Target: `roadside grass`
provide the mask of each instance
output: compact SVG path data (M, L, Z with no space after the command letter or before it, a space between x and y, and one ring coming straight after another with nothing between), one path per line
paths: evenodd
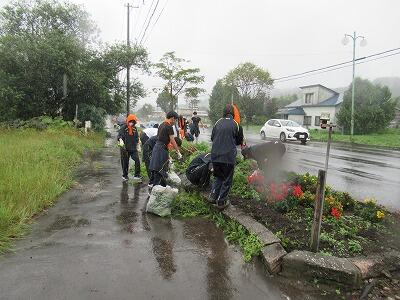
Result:
M377 133L365 135L354 135L354 143L357 144L386 147L393 148L400 148L400 129L390 128L392 129L387 129L381 133ZM323 142L327 141L328 137L328 130L310 130L311 141L319 141ZM350 135L343 135L337 132L332 135L332 141L337 142L351 142Z
M22 236L27 229L27 225L33 217L52 205L57 196L69 188L73 183L73 174L85 149L99 148L103 145L104 137L100 134L91 134L84 136L78 131L71 128L51 129L40 131L32 129L18 129L14 130L0 129L0 223L0 254L10 249L13 240Z

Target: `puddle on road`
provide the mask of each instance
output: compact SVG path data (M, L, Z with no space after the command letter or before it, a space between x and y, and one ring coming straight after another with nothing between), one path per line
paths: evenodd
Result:
M83 218L80 219L76 221L70 216L62 216L58 215L55 220L51 225L47 227L46 231L52 231L66 229L73 227L81 227L88 226L91 224L90 220Z
M73 219L69 216L57 216L55 222L47 228L47 231L60 230L64 229L71 228L75 223L74 219Z
M133 223L137 221L137 217L138 215L136 212L128 210L126 210L121 213L121 214L116 217L119 224L126 224Z
M162 277L167 280L171 279L173 274L177 271L177 267L174 260L173 251L173 244L168 240L163 239L155 236L152 240L152 249L160 270Z

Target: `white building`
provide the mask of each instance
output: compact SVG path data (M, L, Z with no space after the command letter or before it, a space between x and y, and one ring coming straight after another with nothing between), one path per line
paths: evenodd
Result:
M320 119L321 113L330 113L330 122L336 124L336 115L339 111L341 104L343 101L343 93L339 93L333 90L319 84L313 85L300 87L301 91L301 98L279 110L277 114L281 117L280 118L292 120L310 129L320 128Z

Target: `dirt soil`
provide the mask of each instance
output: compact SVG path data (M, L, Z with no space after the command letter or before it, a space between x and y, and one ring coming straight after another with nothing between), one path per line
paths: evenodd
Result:
M285 247L288 252L295 250L309 250L309 244L311 226L309 221L304 218L299 218L294 220L285 215L278 212L272 207L267 205L263 202L252 200L236 198L231 198L231 204L240 208L266 227L274 233L280 232L284 233L284 236L290 240ZM363 244L363 249L359 256L375 255L391 249L400 250L400 237L399 233L400 225L400 214L388 214L384 224L387 229L383 231L373 228L360 232L359 235L366 238ZM366 280L363 288L355 294L355 292L338 295L338 299L400 299L400 272L389 274L389 277L383 273L381 277L374 280ZM323 242L320 243L322 249L329 246ZM329 231L329 226L325 226L324 230ZM363 293L365 293L365 298L360 298Z

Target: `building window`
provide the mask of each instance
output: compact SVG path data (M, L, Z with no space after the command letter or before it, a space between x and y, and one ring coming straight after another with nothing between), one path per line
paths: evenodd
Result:
M288 114L284 114L283 117L283 119L288 120Z
M314 93L306 93L305 96L305 104L311 104L313 100Z
M304 125L308 126L311 125L311 118L313 117L309 116L304 116L303 126Z
M320 116L315 116L315 126L320 126Z

